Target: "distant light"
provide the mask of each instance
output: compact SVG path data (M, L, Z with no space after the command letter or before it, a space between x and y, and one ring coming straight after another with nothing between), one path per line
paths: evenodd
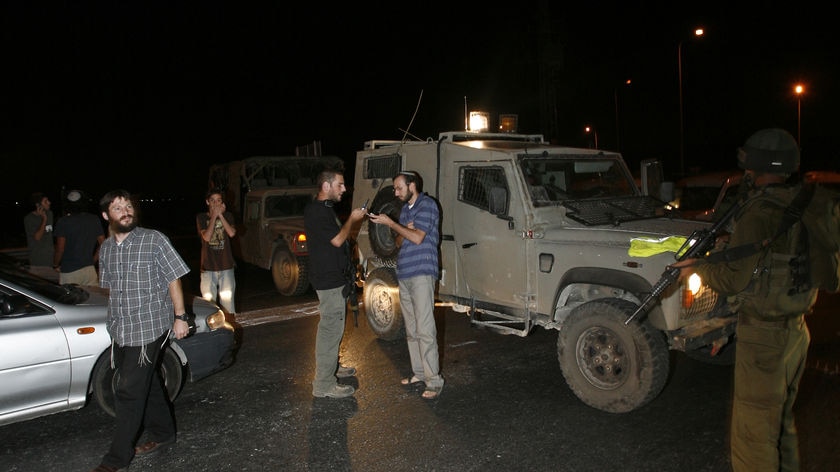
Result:
M794 91L798 96L804 93L804 86L801 84L796 84L794 88Z
M703 36L704 34L704 29L702 28L696 28L694 32L695 36Z
M469 112L469 119L470 127L469 131L476 132L485 132L489 130L489 114L486 112L474 111Z

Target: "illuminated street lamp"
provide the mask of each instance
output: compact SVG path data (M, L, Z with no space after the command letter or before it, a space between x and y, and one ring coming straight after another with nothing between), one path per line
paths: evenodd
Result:
M800 82L794 86L794 91L796 95L797 99L797 142L801 148L801 96L804 92L804 87Z
M683 106L683 94L682 65L682 47L683 41L678 42L678 70L679 92L679 108L680 130L680 165L681 175L685 175L684 148L684 129ZM704 30L701 27L694 30L694 36L699 37L704 34Z
M592 133L594 137L594 145L595 149L598 149L598 136L596 131L594 127L590 126L586 126L584 129L586 134L588 134Z

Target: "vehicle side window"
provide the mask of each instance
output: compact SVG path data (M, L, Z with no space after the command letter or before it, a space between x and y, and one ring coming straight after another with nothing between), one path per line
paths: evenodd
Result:
M365 160L363 175L365 179L383 179L390 178L397 174L401 170L401 156L397 154L370 157Z
M0 293L0 318L13 317L28 314L44 313L46 311L31 303L30 299L23 295L14 293L12 294Z
M459 169L459 178L458 199L463 202L477 207L483 210L490 211L490 202L491 190L495 188L504 189L509 195L509 191L503 169L497 166L485 167L464 166Z

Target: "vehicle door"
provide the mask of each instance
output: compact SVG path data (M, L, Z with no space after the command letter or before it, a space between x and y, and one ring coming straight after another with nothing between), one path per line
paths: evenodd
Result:
M526 222L525 212L514 179L516 174L511 163L506 161L455 163L454 175L458 175L458 189L451 207L455 248L459 256L468 295L475 300L516 307L523 307L523 298L529 290L529 277L526 265L527 240L522 238L522 229Z
M245 229L240 241L242 256L246 262L262 267L267 268L267 263L262 256L263 251L262 247L263 243L264 235L268 225L267 221L263 217L263 201L262 197L255 197L247 196L243 217L243 225Z
M61 325L53 312L42 306L26 295L9 287L0 285L0 425L2 416L24 414L27 409L61 409L61 405L67 403L71 379L71 363L68 343Z

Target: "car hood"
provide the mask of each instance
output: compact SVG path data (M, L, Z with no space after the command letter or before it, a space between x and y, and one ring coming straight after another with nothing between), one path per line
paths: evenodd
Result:
M710 223L679 219L660 218L635 221L628 221L615 225L582 226L552 225L546 226L542 232L545 240L555 240L559 242L569 239L569 231L576 231L581 232L576 239L586 240L595 243L607 243L625 245L629 247L631 238L646 238L659 239L671 236L677 236L688 237L693 231L707 229L711 227Z

